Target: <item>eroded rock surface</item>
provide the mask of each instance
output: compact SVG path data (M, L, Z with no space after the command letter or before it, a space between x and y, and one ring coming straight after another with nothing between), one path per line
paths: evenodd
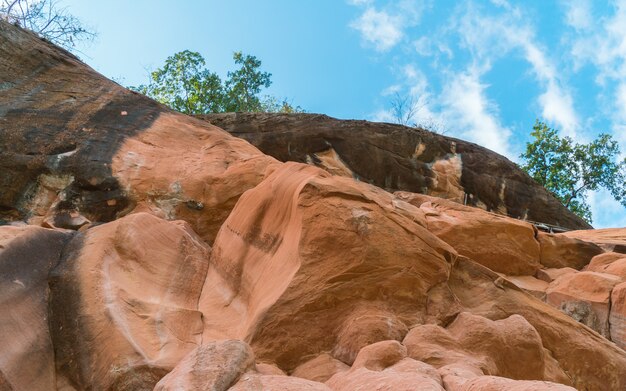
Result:
M50 275L50 330L54 345L57 371L68 379L77 389L96 388L131 389L152 386L177 365L186 354L202 343L203 315L198 309L198 302L207 271L210 248L197 236L186 222L169 222L145 213L137 213L90 229L76 236L67 247L63 258Z
M426 194L451 199L462 204L466 201L470 205L513 217L532 220L574 229L588 229L589 225L564 207L526 174L509 160L483 147L461 140L436 134L420 129L391 124L349 120L340 120L317 114L226 113L198 116L204 120L248 141L266 153L282 161L294 161L314 164L335 173L351 176L391 191L399 190ZM332 163L328 163L328 156L332 156Z
M156 391L197 390L226 391L239 380L242 374L254 368L254 356L250 347L242 341L234 340L229 340L209 343L199 346L184 357L171 372L161 379L154 389Z
M218 128L174 112L103 78L71 55L18 28L0 21L0 77L8 82L0 85L0 186L0 211L4 225L0 230L0 390L145 390L160 389L300 390L468 390L473 389L626 390L625 316L622 252L625 230L585 231L541 236L530 224L502 214L573 226L578 225L504 159L471 144L407 128L310 116L224 116L226 121L248 119L255 133L260 117L280 126L262 131L264 142L299 137L286 152L311 163L280 162ZM590 307L598 323L561 311L562 302ZM389 189L414 189L447 199L404 192L395 194L352 178L357 177ZM363 128L363 148L354 148L352 130ZM294 120L308 130L292 135ZM370 154L367 166L360 163L364 151ZM468 203L484 209L460 205L468 194Z
M532 275L540 268L540 244L535 237L535 229L532 224L491 213L475 208L465 206L446 200L414 193L398 192L397 196L409 203L419 207L425 216L428 229L441 239L454 247L460 254L472 259L498 272L513 275Z
M107 222L127 214L134 210L147 211L168 219L186 219L198 234L210 242L241 194L261 181L265 174L265 168L277 161L249 144L205 122L177 113L143 96L128 90L98 74L67 52L3 21L0 25L0 80L5 81L0 96L0 173L0 218L4 221L26 221L36 224L75 229L90 222Z
M72 237L74 233L29 226L0 226L0 347L0 389L17 390L49 390L55 388L54 349L48 327L49 294L47 281L50 270L57 266L63 250Z

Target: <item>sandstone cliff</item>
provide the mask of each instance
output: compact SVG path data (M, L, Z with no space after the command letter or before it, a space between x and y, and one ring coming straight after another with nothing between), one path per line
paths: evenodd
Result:
M226 113L197 116L250 142L264 152L282 161L294 161L313 164L323 168L334 174L347 176L376 185L389 191L401 190L441 197L519 219L534 221L571 229L587 229L592 227L572 213L508 159L476 144L420 129L391 124L351 120L339 120L323 115L309 114Z
M392 193L351 177L359 165L325 169L296 162L283 163L216 126L179 114L107 80L65 51L0 20L0 209L4 224L0 232L0 390L501 390L626 390L625 230L579 231L556 235L540 233L530 223L437 197L407 191ZM439 150L426 142L420 153L443 157L448 140L424 134L443 143Z

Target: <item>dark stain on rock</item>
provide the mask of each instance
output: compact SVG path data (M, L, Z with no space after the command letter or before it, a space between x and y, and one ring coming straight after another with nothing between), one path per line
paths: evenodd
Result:
M323 115L313 114L231 113L203 115L198 117L250 142L264 152L282 161L312 162L320 166L320 160L314 158L316 154L333 148L358 179L391 191L400 190L427 194L435 185L436 173L431 169L434 162L457 155L462 161L461 185L469 205L478 206L497 213L505 211L510 217L527 219L574 229L587 229L592 227L561 205L559 201L534 181L514 163L502 156L476 144L430 132L420 128L412 128L394 124L372 122L357 120L339 120Z

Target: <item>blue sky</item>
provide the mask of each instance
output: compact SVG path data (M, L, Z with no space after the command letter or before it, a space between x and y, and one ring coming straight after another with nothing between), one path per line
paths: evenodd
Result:
M200 52L206 59L208 68L223 76L232 68L232 52L239 50L256 56L263 61L263 68L272 73L273 84L268 93L285 98L309 111L347 118L391 121L390 103L394 95L411 96L419 108L415 122L434 126L449 135L476 142L517 161L537 117L580 142L590 141L600 132L612 133L626 152L626 0L606 1L580 0L561 1L529 0L524 1L486 0L453 1L445 0L288 0L170 1L148 0L94 2L82 0L62 0L61 4L99 33L96 42L80 48L82 58L96 70L127 85L146 83L148 71L158 68L169 55L185 49ZM590 194L595 227L626 226L626 210L604 192Z

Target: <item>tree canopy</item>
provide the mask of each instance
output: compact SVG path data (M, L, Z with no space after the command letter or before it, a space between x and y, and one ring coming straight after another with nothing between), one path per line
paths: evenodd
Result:
M618 143L609 134L601 134L594 140L586 144L575 143L570 137L560 137L557 130L549 127L543 122L537 120L533 127L532 133L533 141L526 144L526 151L520 156L524 161L522 168L539 183L547 189L569 209L587 221L592 223L592 215L587 199L587 192L603 188L609 191L616 200L626 207L626 159L619 161L620 152Z
M271 84L271 74L261 70L261 61L254 56L248 55L238 52L233 53L233 59L238 68L227 73L227 78L224 82L217 74L207 69L205 60L199 53L187 50L177 53L167 58L163 67L151 72L149 83L144 85L129 88L148 96L180 112L188 114L204 114L220 112L302 112L301 107L294 107L284 99L280 100L274 97L260 95L264 88L268 88Z

